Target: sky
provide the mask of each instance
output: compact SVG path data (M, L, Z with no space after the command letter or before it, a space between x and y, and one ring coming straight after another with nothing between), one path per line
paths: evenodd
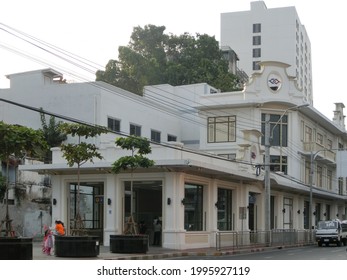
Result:
M62 0L54 2L49 2L41 0L13 0L9 1L1 1L0 10L0 88L9 87L9 81L4 75L36 70L51 67L61 72L68 81L82 82L95 80L95 72L99 69L103 70L109 59L118 59L118 47L127 45L134 27L143 27L148 24L167 27L165 33L179 35L187 32L193 35L198 33L213 36L220 42L220 13L250 10L250 0L177 0L173 1L159 0L128 0L124 1L110 0ZM344 47L347 2L343 0L317 1L307 0L264 0L268 9L280 7L295 6L301 22L305 26L311 42L313 91L314 107L328 118L332 120L335 107L334 103L341 102L347 106L347 96L343 87L345 67L347 63ZM66 52L69 58L78 56L79 61L67 61L56 55L58 50ZM33 44L29 37L37 39L47 44L43 48ZM27 41L22 40L24 34ZM51 53L43 50L50 49Z

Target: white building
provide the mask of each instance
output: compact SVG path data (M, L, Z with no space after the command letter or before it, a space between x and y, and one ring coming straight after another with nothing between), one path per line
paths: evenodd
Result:
M115 147L114 139L120 135L110 133L99 136L95 141L105 159L83 165L81 176L85 226L90 233L99 235L105 245L109 245L109 235L123 233L125 219L129 216L130 202L130 180L134 181L133 196L136 221L145 221L152 237L151 227L154 217L161 217L163 224L162 247L180 249L216 246L216 234L223 231L263 231L265 227L264 158L264 145L265 116L269 114L272 139L270 151L271 171L271 229L308 230L309 221L310 193L312 189L313 225L318 219L346 218L346 180L336 178L336 149L346 147L347 141L343 112L343 104L337 104L333 122L311 106L294 110L290 109L307 103L305 93L297 87L295 78L287 74L288 64L277 62L262 62L260 71L253 75L243 91L221 93L206 84L173 87L169 85L147 86L142 97L101 82L73 84L60 83L62 75L52 69L9 75L12 87L0 90L0 105L1 119L7 122L22 124L37 128L41 125L38 114L33 108L41 108L53 114L91 124L106 126L122 135L137 134L152 139L152 153L148 156L155 161L155 166L148 169L138 170L133 174L126 172L112 174L111 165L118 158L128 153ZM59 148L53 148L53 163L49 164L20 166L20 170L52 175L52 218L64 220L69 232L75 206L74 195L77 180L76 169L68 167ZM311 152L315 153L314 166L314 181L311 189L309 182ZM23 109L20 104L34 107ZM271 83L276 80L276 87Z
M313 100L312 93L312 73L311 46L309 38L305 28L301 23L295 7L285 7L268 9L263 1L255 1L251 3L250 10L246 11L223 13L221 15L221 46L229 46L235 51L239 58L239 67L249 75L261 68L258 62L265 61L280 61L289 64L288 74L297 78L298 84L302 89L308 103L312 104Z

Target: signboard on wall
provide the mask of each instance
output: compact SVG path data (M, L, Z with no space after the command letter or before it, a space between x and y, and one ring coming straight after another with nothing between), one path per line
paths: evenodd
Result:
M104 202L104 196L102 195L95 195L94 198L94 202L97 204L103 204Z

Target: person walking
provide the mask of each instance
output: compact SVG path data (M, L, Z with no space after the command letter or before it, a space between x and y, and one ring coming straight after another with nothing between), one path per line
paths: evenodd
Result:
M154 234L153 245L155 246L159 246L161 242L161 233L162 227L161 222L159 218L156 218L154 221L153 226Z
M44 237L43 242L43 247L42 249L43 253L48 254L46 255L51 255L51 251L53 246L53 239L51 230L47 227L45 227Z

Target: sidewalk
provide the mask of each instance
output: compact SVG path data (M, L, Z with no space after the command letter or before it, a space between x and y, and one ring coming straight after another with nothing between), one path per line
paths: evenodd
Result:
M49 256L45 255L42 251L42 242L33 242L33 260L147 260L164 259L176 257L193 256L213 256L230 255L242 253L247 253L258 252L266 250L273 250L279 247L268 247L248 248L230 249L218 251L214 248L186 249L188 250L176 250L159 247L150 246L147 254L122 254L114 253L110 252L110 248L107 246L100 246L100 253L97 257L75 258L69 258L57 257L53 255Z

